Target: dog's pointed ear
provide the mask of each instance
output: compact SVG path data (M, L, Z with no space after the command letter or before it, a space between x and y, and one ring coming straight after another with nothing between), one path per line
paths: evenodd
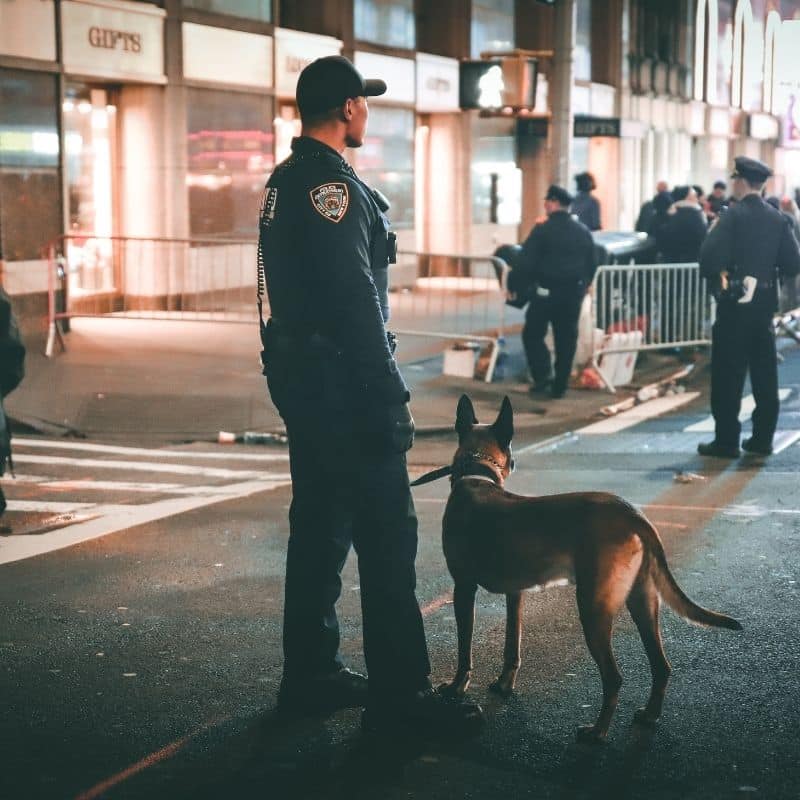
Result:
M473 406L469 398L466 394L462 394L458 402L455 426L455 429L460 436L468 432L478 421L475 415Z
M502 403L498 416L492 427L495 436L501 448L506 449L509 445L513 437L513 410L508 396L505 396Z

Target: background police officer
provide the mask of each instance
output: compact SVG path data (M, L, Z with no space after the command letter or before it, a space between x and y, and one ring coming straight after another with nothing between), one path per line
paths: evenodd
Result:
M384 81L364 79L347 59L338 56L318 59L302 70L297 87L297 101L302 121L302 135L292 141L292 154L276 168L265 189L260 218L259 258L265 274L272 317L262 329L263 360L271 397L285 422L288 433L293 491L285 584L283 677L278 697L279 711L313 712L368 705L362 722L369 728L394 730L395 726L466 728L482 719L478 705L447 699L431 689L429 659L415 589L417 521L409 486L405 454L413 442L413 421L408 410L409 391L397 367L385 325L388 318L387 282L394 240L379 203L388 206L360 180L341 154L345 148L362 146L368 121L367 97L386 92ZM370 681L344 667L339 652L340 635L335 606L341 591L340 573L352 543L358 555L364 648Z
M732 189L736 201L719 219L703 244L700 254L700 273L708 280L717 299L717 313L712 332L711 389L711 408L715 423L715 440L698 445L700 455L734 458L739 455L740 423L738 419L744 382L749 368L755 406L752 416L752 436L740 443L747 452L765 455L770 454L779 411L777 360L772 321L778 302L778 278L796 276L800 270L800 249L785 218L762 199L762 188L772 171L762 162L741 156L735 159Z
M534 227L524 244L515 266L509 275L509 290L513 293L529 291L531 298L527 308L522 340L534 384L533 391L550 391L551 397L560 398L566 391L577 344L579 315L583 298L593 278L597 266L593 238L588 228L569 214L569 208L572 198L563 188L554 185L549 187L544 204L549 219ZM552 323L555 351L555 369L552 378L550 353L544 341L548 326Z

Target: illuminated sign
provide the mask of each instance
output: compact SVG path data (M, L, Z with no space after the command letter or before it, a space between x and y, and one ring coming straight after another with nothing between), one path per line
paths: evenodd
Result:
M768 114L760 113L753 113L749 116L748 123L748 133L751 138L762 140L777 140L779 135L779 125L777 119Z
M458 89L459 85L459 65L457 60L423 53L417 53L416 60L416 107L419 112L439 112L458 111L459 107Z
M353 62L357 70L366 78L386 78L387 90L383 95L370 97L370 104L389 103L414 105L415 99L416 84L415 71L415 62L410 59L365 52L356 51L353 58Z
M318 58L340 54L342 42L331 37L297 31L291 29L275 28L275 84L276 94L280 97L294 98L300 72L309 64Z
M273 76L272 64L273 58L273 41L271 37L245 32L219 28L183 21L183 63L184 77L188 79L229 84L236 84L266 88L272 86Z
M498 110L507 108L516 109L531 109L535 108L537 76L537 63L535 59L510 57L477 61L464 61L460 63L459 104L462 109Z
M148 3L129 3L93 0L65 0L60 4L64 69L71 74L96 76L101 78L162 84L167 82L164 72L164 27L165 11Z
M0 0L0 54L54 61L56 60L55 9L53 0L40 0L34 3L29 0Z
M782 117L782 146L786 148L800 149L800 72L797 68L797 54L800 49L800 20L784 20L776 36L776 45L774 77L773 112Z

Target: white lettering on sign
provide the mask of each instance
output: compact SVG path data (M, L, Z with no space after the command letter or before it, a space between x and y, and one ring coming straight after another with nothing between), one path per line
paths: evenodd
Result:
M107 28L101 28L93 26L89 28L88 35L89 42L92 47L111 49L118 49L118 48L127 52L140 53L142 49L142 41L141 34L121 31Z

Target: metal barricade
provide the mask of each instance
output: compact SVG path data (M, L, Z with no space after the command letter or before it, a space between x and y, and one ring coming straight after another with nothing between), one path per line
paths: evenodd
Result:
M49 250L49 331L46 353L50 357L57 341L63 349L62 324L73 317L99 317L240 323L256 324L256 239L179 239L72 235L59 238ZM400 252L397 264L390 268L390 303L392 329L399 334L445 340L462 339L494 343L494 359L505 324L505 280L509 267L499 258Z
M49 332L46 354L51 356L56 339L63 345L59 322L75 317L107 317L170 320L186 320L255 323L256 244L254 240L214 239L204 240L76 235L62 237L49 248Z
M604 337L593 353L593 365L609 390L614 391L614 378L601 362L603 356L643 351L709 345L714 312L713 301L707 289L706 281L701 278L698 263L673 264L605 265L598 269L594 284L594 311L595 327L603 331Z
M390 302L393 330L402 334L447 339L469 338L478 341L492 341L503 335L505 323L505 288L509 267L501 258L423 253L399 252L398 263L390 268Z
M399 335L445 340L466 340L487 345L489 356L484 378L487 383L492 380L506 326L506 286L509 267L504 260L497 257L405 252L398 252L398 263L390 268L390 295L391 329Z

